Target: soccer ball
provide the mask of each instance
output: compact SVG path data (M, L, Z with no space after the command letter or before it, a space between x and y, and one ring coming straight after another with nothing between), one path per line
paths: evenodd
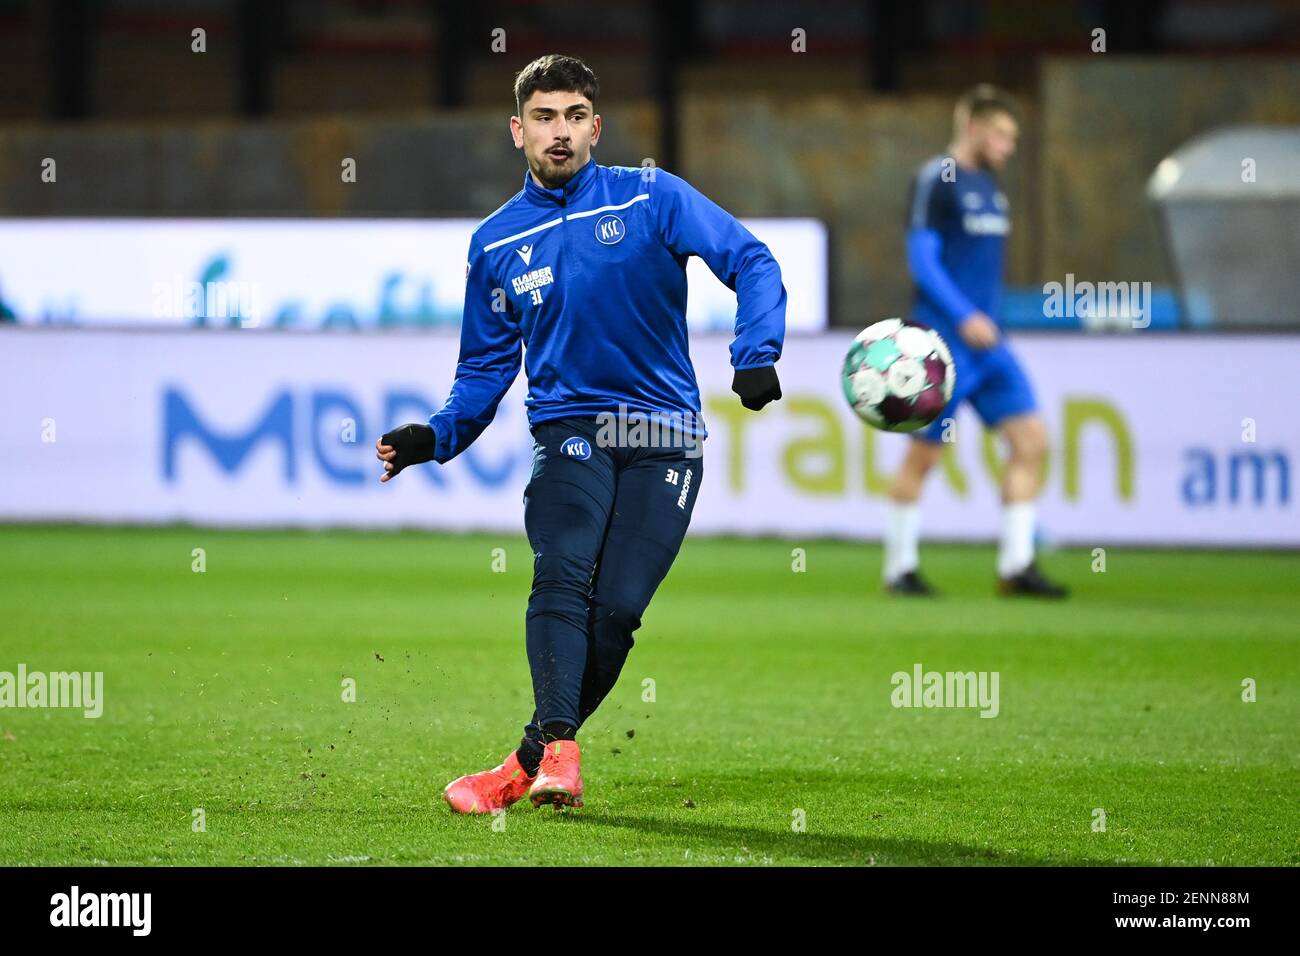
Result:
M848 352L842 371L842 383L845 396L856 414L873 427L887 431L910 432L924 428L935 420L952 397L956 375L950 350L938 333L926 327L892 318L875 323L858 334Z

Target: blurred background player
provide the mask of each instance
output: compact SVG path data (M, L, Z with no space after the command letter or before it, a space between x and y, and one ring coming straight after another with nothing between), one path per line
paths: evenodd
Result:
M491 813L529 796L533 804L583 805L577 731L615 685L646 607L679 551L701 486L703 433L698 386L686 343L687 258L697 254L737 296L733 390L752 411L782 397L775 367L783 343L787 294L770 250L729 214L671 172L598 165L590 154L601 133L595 73L577 58L549 55L532 62L516 78L512 136L527 161L524 188L478 226L471 240L460 357L450 398L428 423L395 428L376 443L387 481L408 465L433 460L444 464L465 450L493 419L521 364L520 343L527 347L528 419L535 442L532 477L524 491L524 523L535 560L526 620L526 642L536 706L518 749L496 768L461 776L447 785L443 795L455 812ZM646 425L650 416L666 424L655 441ZM633 418L606 432L606 415ZM505 309L494 305L504 290Z
M997 428L1009 449L1001 484L1003 511L997 565L1001 593L1063 598L1065 589L1043 577L1034 556L1035 510L1047 446L1046 429L1028 380L996 321L1002 282L1005 247L1010 225L1008 203L995 175L1015 152L1019 127L1011 97L991 85L981 84L961 95L954 113L954 138L947 152L923 163L911 186L906 252L915 287L913 320L937 330L950 345L957 371L953 399L932 425L916 434L891 485L886 518L883 578L887 589L895 594L928 595L934 591L919 573L920 497L926 476L942 457L946 442L956 441L955 413L963 401L969 401L987 428Z

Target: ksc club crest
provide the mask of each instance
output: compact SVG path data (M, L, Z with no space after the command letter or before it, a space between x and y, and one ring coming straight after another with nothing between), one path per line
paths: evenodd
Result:
M623 239L626 233L625 225L619 216L607 215L600 218L595 225L595 236L602 244L611 245L618 243Z
M560 452L562 456L584 460L589 459L591 455L591 445L585 438L574 436L565 440L560 447Z

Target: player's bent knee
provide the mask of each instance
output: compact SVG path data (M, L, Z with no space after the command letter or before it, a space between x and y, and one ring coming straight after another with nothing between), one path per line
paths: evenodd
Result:
M528 601L529 613L562 613L575 619L578 627L584 627L586 623L578 619L585 617L592 562L559 554L545 554L535 559L533 581Z
M1015 419L1003 426L1001 430L1008 443L1011 459L1019 464L1040 465L1048 452L1048 442L1045 424L1038 415L1030 415Z
M544 550L542 554L534 557L533 587L557 584L584 587L589 584L594 566L594 560L557 551Z
M1045 440L1023 439L1010 444L1010 458L1014 463L1037 466L1041 465L1047 453L1047 445Z
M535 585L530 593L527 606L526 619L540 615L556 617L566 620L578 629L585 629L587 622L587 605L585 592L582 588L555 582Z
M942 443L919 439L912 441L904 465L922 478L941 461L944 448Z
M1047 454L1048 446L1046 435L1042 429L1035 429L1032 433L1026 436L1021 443L1020 457L1027 463L1036 466L1040 465Z

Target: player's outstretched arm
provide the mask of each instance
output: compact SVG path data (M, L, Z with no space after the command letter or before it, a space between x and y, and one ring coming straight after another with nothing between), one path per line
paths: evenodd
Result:
M497 407L517 376L521 365L520 331L506 296L499 294L485 256L472 239L460 340L460 352L453 386L445 404L430 419L428 424L408 424L392 430L376 441L377 457L385 463L381 481L388 481L408 465L434 460L444 464L466 449L493 420Z
M746 407L756 411L782 396L775 367L783 345L787 296L781 277L780 268L767 246L731 215L678 176L657 169L653 199L658 227L665 245L678 255L698 255L718 278L737 294L738 305L734 339L731 346L731 362L735 370L732 388Z

